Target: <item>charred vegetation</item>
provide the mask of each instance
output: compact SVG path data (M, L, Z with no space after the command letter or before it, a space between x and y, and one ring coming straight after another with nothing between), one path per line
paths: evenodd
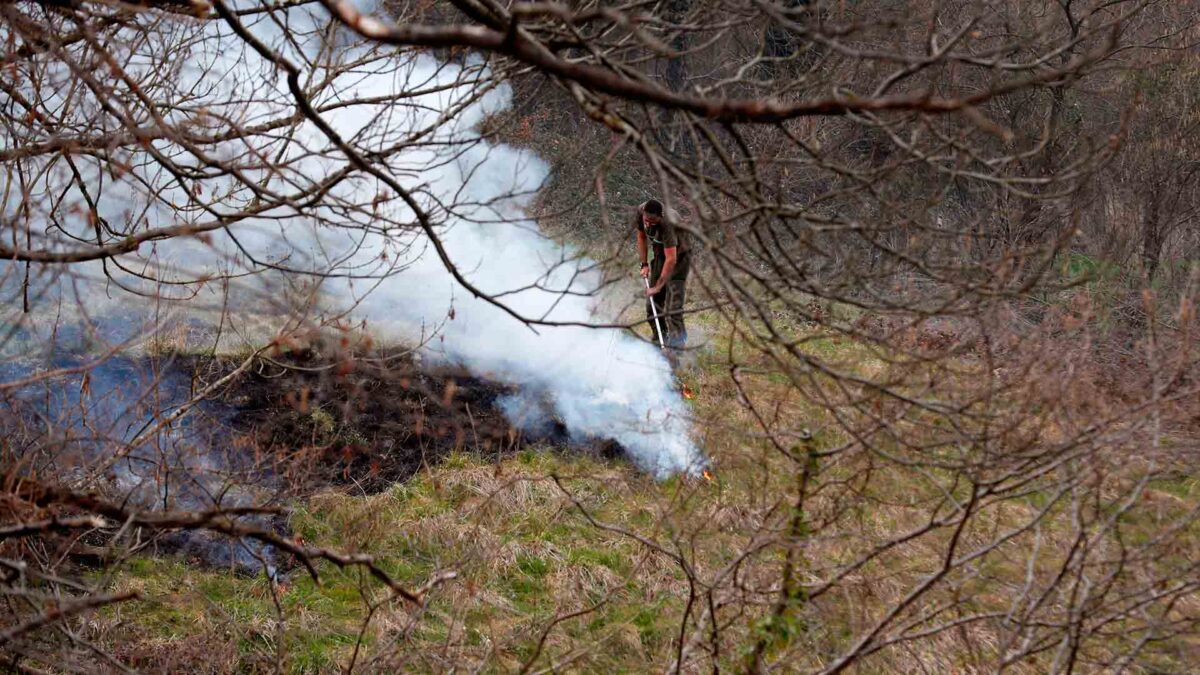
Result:
M291 476L301 491L337 485L370 495L460 452L474 453L487 460L498 461L532 444L551 452L556 449L615 457L622 452L615 442L596 439L574 441L560 421L537 431L515 427L498 405L499 399L515 391L513 387L451 366L422 364L420 358L407 351L331 355L318 345L274 356L230 386L222 397L239 408L232 424L251 437L261 453L291 458L282 463L296 471L314 473Z

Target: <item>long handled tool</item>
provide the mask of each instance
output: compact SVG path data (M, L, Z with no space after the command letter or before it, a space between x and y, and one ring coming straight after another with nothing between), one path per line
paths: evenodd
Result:
M650 303L661 350L666 351L661 325L656 305L652 295L647 295ZM681 395L690 400L694 398L694 394L688 385L681 380L678 380ZM642 277L647 290L650 289L648 278ZM711 479L706 468L705 473L705 477Z
M652 309L652 313L660 346L660 348L665 350L665 344L663 340L663 334L655 302L653 296L649 294L648 298ZM650 290L649 282L647 277L642 277L647 291Z

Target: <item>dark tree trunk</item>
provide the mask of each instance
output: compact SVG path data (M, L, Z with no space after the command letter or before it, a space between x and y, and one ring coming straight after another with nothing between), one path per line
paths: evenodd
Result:
M799 51L807 46L801 44L802 38L790 29L773 22L766 29L763 35L762 54L768 61L762 64L759 70L764 79L771 79L790 70L796 62L789 65L781 64L778 60L797 57ZM808 24L812 17L808 9L812 0L785 0L784 5L789 19L798 23Z
M1148 286L1152 285L1159 266L1164 236L1161 220L1159 195L1156 190L1150 194L1147 212L1143 219L1141 249L1142 265L1146 283Z
M687 113L676 111L668 111L663 114L662 124L664 132L659 135L659 142L664 145L670 155L683 162L694 163L696 156L696 148L690 131L691 119ZM672 39L669 46L676 54L667 60L664 77L667 86L672 92L685 90L688 73L686 52L690 44L690 37L687 32L679 30ZM685 23L692 7L692 0L667 0L665 18L670 23L677 26Z

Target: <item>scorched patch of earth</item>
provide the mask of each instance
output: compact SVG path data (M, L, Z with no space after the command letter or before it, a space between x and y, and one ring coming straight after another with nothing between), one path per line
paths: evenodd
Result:
M166 419L241 363L234 358L187 355L111 356L96 364L86 351L54 350L45 355L0 363L0 382L31 382L0 394L0 417L8 431L5 443L31 477L52 475L69 482L87 481L88 489L113 502L159 511L254 506L282 507L331 487L359 494L378 492L459 451L498 459L531 443L612 457L621 450L612 442L572 442L562 424L553 421L533 437L511 425L498 403L513 389L455 368L425 368L408 352L331 350L318 340L303 348L279 351L261 359L176 420ZM202 532L183 531L139 539L138 549L147 553L179 553L194 562L251 573L292 567L292 560L277 560L272 548ZM120 527L98 529L71 546L73 558L84 563L108 555ZM263 515L244 518L288 537L286 518ZM38 377L48 371L65 374Z
M511 387L450 367L423 368L411 354L379 352L367 354L327 353L317 346L266 359L223 392L222 399L238 410L232 424L251 436L257 452L271 458L282 477L301 493L334 484L369 493L380 491L455 452L473 452L489 458L500 458L532 443L609 456L619 454L619 446L607 441L572 442L562 424L554 423L535 436L512 425L498 405L501 398L513 392Z

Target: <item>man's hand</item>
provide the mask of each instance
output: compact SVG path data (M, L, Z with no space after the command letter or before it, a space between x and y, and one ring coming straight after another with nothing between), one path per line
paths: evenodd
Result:
M647 288L645 292L648 298L658 293L662 290L661 284Z
M649 278L650 270L649 266L647 264L643 263L640 269L640 273L642 278L647 279Z

